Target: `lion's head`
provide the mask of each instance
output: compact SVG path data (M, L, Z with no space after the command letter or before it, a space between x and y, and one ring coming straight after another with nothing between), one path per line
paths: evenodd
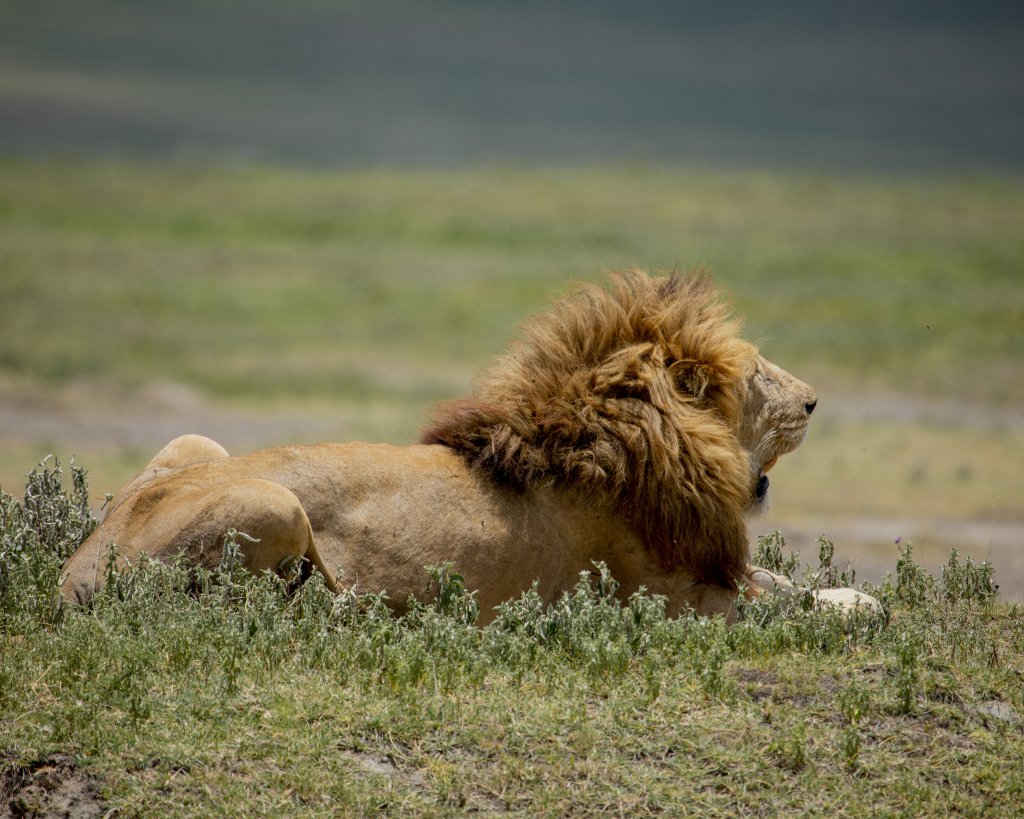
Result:
M526 323L521 338L479 378L471 395L442 406L420 440L456 448L476 468L501 483L524 490L547 483L580 493L585 500L608 501L628 520L654 558L667 569L684 567L702 581L734 588L746 569L748 547L745 515L765 504L768 469L802 440L815 399L811 389L760 356L755 347L739 338L738 327L706 274L652 278L637 270L613 275L612 290L589 286Z
M781 456L797 448L806 436L809 419L818 402L812 388L760 355L755 353L744 381L743 410L738 433L739 441L750 457L751 474L754 481L753 511L758 511L767 504L769 482L767 474Z

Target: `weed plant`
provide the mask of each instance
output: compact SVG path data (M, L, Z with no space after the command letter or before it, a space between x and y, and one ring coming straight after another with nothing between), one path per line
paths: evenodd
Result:
M214 570L144 561L121 574L110 565L106 586L88 609L68 606L56 593L62 562L96 524L86 502L86 473L73 464L67 492L60 463L46 461L29 475L24 502L0 495L0 788L56 755L69 758L94 781L106 808L130 814L458 814L469 811L553 814L599 812L731 815L753 811L847 815L949 813L1011 815L1022 805L1024 609L998 601L991 565L961 561L955 551L937 579L915 564L911 545L903 545L894 576L864 589L884 602L885 615L848 615L814 606L811 594L739 604L737 624L689 615L666 620L663 599L641 591L623 600L607 567L597 564L555 603L545 606L535 586L499 607L492 622L480 628L477 598L451 564L424 569L424 594L395 608L384 594L330 593L317 574L301 585L273 575L252 576L239 566L244 534L226 537L223 559ZM799 564L778 532L761 540L754 560L794 578ZM853 579L833 565L831 542L820 541L819 565L795 579L819 587Z

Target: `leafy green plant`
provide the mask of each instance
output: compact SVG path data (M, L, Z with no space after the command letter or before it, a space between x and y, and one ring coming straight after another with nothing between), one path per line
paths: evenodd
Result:
M785 539L781 531L777 531L758 537L757 545L751 558L752 564L766 569L774 573L784 575L793 581L799 564L799 552L791 552L784 557L784 551L786 547Z
M969 556L961 564L958 550L953 548L947 561L940 569L939 594L948 601L965 600L983 604L991 602L997 596L998 588L994 581L994 572L992 564L988 560L976 565Z
M23 502L19 503L13 496L0 491L0 631L29 627L33 622L58 623L63 613L62 601L55 593L64 561L95 527L96 521L89 508L86 472L72 461L70 465L72 484L70 493L63 491L64 471L58 459L47 457L27 474Z
M453 569L453 564L447 563L440 566L427 566L426 571L432 581L427 595L434 598L434 608L438 613L452 618L468 625L474 624L480 615L476 592L470 592L466 589L464 577Z
M808 764L807 747L807 725L803 722L797 722L778 735L768 744L768 750L777 760L780 767L792 772L799 772Z
M923 567L916 563L913 557L913 545L909 541L901 546L900 556L897 562L895 584L895 596L902 603L912 609L921 606L933 598L935 583L934 579Z
M716 619L703 627L694 629L695 641L699 647L697 663L701 686L708 697L715 699L729 699L732 693L732 681L726 671L726 662L729 657L728 642L724 620Z
M833 564L834 554L834 543L827 535L823 534L818 537L817 542L819 546L819 565L810 575L806 584L814 588L854 588L856 579L856 572L849 563L846 568L841 569Z
M907 714L912 713L916 705L918 695L920 691L920 679L921 675L920 658L922 647L920 639L916 634L909 630L900 633L896 642L895 682L898 708L900 713Z
M862 744L860 729L860 723L869 710L870 702L866 689L860 683L854 683L841 691L839 697L839 706L842 715L847 724L842 733L841 740L841 750L846 767L851 770L856 769Z

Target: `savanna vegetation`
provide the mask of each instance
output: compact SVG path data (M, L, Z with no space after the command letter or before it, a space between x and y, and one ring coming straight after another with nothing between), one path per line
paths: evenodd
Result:
M52 383L97 378L114 385L138 385L155 376L190 384L216 396L255 399L399 397L414 401L446 395L450 384L435 376L437 368L469 367L502 348L520 319L578 280L598 280L606 270L633 265L660 271L708 264L732 295L753 339L765 342L772 358L835 381L948 396L969 380L964 399L1005 404L1024 400L1024 380L1005 377L1019 372L1024 299L1018 285L1024 249L1024 195L1018 182L982 176L937 180L628 167L578 170L501 168L445 171L297 171L249 166L235 168L6 161L0 167L0 213L4 267L0 303L4 340L0 374ZM383 355L407 363L401 378L381 371Z
M211 572L149 563L111 581L88 611L67 607L54 593L62 560L92 527L85 472L49 464L30 474L22 503L7 493L0 497L0 808L18 816L69 809L73 815L458 815L468 812L663 814L1015 815L1024 797L1024 606L997 601L990 566L951 556L937 578L916 565L909 543L885 582L867 588L884 602L886 615L843 618L834 611L815 611L807 599L770 599L741 607L739 624L695 618L664 619L660 599L637 594L624 604L613 598L614 579L599 565L555 605L545 610L530 592L504 605L492 625L476 628L476 602L451 566L426 568L422 600L402 617L393 616L381 595L329 594L317 577L294 591L274 576L253 577L238 568L238 543L228 542L220 567ZM821 539L818 567L798 578L811 587L855 582L849 571L834 564L830 541ZM778 571L797 571L780 535L762 538L755 560Z

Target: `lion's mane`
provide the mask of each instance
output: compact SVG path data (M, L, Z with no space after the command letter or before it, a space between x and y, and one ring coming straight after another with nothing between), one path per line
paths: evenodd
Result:
M739 328L708 276L700 274L654 278L635 270L614 275L611 290L591 285L528 322L518 340L480 376L469 396L444 404L421 437L422 443L443 444L461 453L472 467L497 482L525 491L546 483L580 493L582 497L612 504L640 537L650 554L666 569L685 568L701 581L734 588L747 566L747 532L744 518L752 493L749 457L737 438L745 394L744 375L755 350L737 337Z

